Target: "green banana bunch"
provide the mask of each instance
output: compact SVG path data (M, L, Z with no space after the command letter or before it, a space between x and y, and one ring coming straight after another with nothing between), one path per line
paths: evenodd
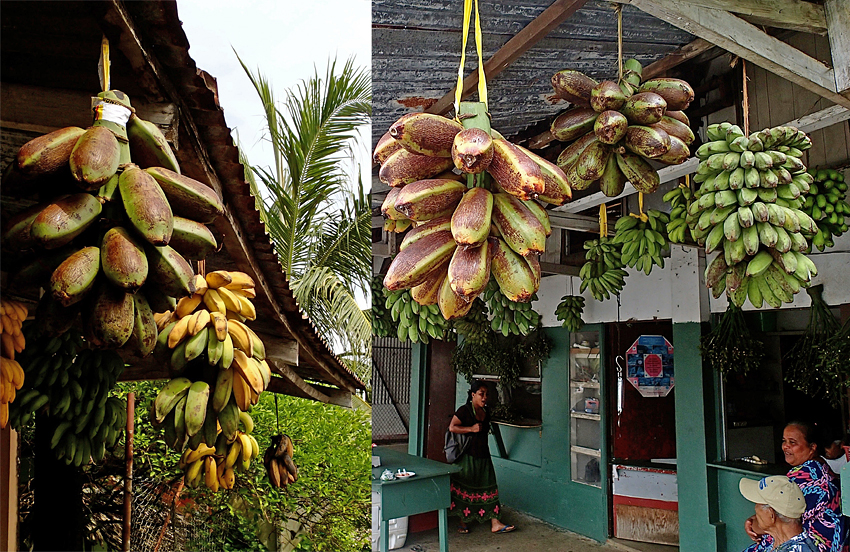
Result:
M691 236L688 221L688 208L695 199L695 195L690 188L683 185L680 185L668 192L663 197L663 201L671 205L671 211L669 214L669 221L666 226L667 236L671 243L683 244L694 240Z
M564 295L561 300L555 311L558 320L562 321L562 325L572 332L576 332L582 328L585 322L581 319L585 302L584 298L580 296Z
M66 319L82 315L82 324L89 346L111 349L128 348L143 357L152 352L157 332L152 313L172 309L176 298L195 293L193 269L186 260L200 260L218 247L215 238L205 225L223 213L223 203L211 187L182 175L169 144L156 126L133 115L127 125L97 118L88 130L65 128L32 140L20 148L14 168L32 180L32 187L44 190L41 203L12 216L1 237L20 273L13 278L15 285L43 287L65 311ZM131 113L130 99L119 90L101 92L99 98ZM52 185L39 186L70 168L70 176L65 190Z
M427 305L421 305L413 300L410 289L392 291L386 291L385 307L390 313L392 321L397 324L396 335L400 341L409 340L414 343L428 343L429 338L442 339L448 329L449 324L440 313L439 307L435 304Z
M483 343L490 338L492 331L490 323L487 316L488 310L484 300L476 297L470 310L466 316L452 321L452 328L467 341L473 343Z
M784 302L791 302L802 287L806 287L817 272L813 263L803 253L810 247L804 234L815 235L819 231L815 221L802 209L814 180L800 159L804 150L811 148L811 141L804 133L792 127L775 127L745 136L737 125L722 123L708 126L706 133L711 141L702 145L695 154L702 160L693 180L701 185L687 211L686 220L697 243L706 247L706 253L721 252L706 268L705 280L715 298L725 292L735 306L741 306L748 299L756 308L765 303L777 308Z
M613 242L621 246L621 261L624 265L642 270L649 276L653 265L664 268L664 262L660 252L668 245L666 233L666 226L669 222L669 217L665 213L655 210L645 212L646 222L640 217L630 215L622 217L616 222L615 229L616 233Z
M49 444L59 459L76 466L87 465L90 461L99 462L103 459L107 449L114 446L126 424L126 402L109 395L125 365L115 351L103 351L88 349L80 334L74 330L53 337L40 331L36 324L28 323L22 328L31 345L17 357L25 372L25 380L16 401L10 405L10 424L19 431L30 422L35 412L47 406L50 419L58 424Z
M393 323L389 311L385 306L386 297L381 277L374 276L371 283L372 293L372 310L371 308L373 334L380 337L387 337L392 335Z
M515 302L510 300L505 296L496 280L491 278L483 294L483 298L487 305L492 317L490 324L492 331L499 332L506 337L510 334L526 336L540 325L540 315L532 309L531 303L538 299L535 293L528 302Z
M608 298L612 295L619 295L625 284L624 278L627 274L623 267L621 245L606 236L598 239L589 240L584 243L584 247L587 251L586 256L586 262L580 270L581 283L580 292L590 289L591 293L596 300L601 301Z
M817 224L819 230L813 234L803 231L804 236L821 252L826 248L835 246L832 238L842 235L848 228L845 218L850 216L850 206L846 199L846 193L848 186L842 173L832 169L811 169L807 172L814 177L814 181L811 185L802 210L808 214Z

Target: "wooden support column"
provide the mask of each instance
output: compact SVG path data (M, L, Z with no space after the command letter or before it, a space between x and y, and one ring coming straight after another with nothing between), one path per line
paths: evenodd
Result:
M17 536L18 528L18 433L9 427L0 430L0 550L18 550Z

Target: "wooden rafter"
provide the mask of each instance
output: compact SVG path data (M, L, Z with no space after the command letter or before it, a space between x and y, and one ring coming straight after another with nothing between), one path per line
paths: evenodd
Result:
M506 43L488 60L484 64L485 74L488 79L493 78L505 69L514 61L535 45L549 33L584 5L588 0L556 0L551 5ZM452 108L455 95L456 86L425 111L436 114L445 114ZM466 97L472 94L478 82L478 73L476 69L464 79L462 97Z
M645 12L712 43L783 78L842 106L850 107L850 98L836 92L835 72L819 61L767 34L757 27L726 11L701 7L690 3L655 0L622 0Z
M754 24L824 35L827 31L827 24L823 6L801 0L680 0L679 4L731 12Z

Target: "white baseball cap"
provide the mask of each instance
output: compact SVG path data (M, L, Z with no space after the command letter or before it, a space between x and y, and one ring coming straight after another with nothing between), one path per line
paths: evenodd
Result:
M744 498L754 503L761 504L766 504L782 515L791 518L800 518L806 508L805 498L800 488L785 476L773 476L764 478L759 481L743 478L739 481L739 489Z

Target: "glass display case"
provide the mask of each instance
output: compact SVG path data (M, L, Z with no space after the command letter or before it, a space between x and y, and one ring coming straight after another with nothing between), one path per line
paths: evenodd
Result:
M601 488L602 471L601 467L603 390L601 385L600 362L600 331L584 331L571 334L569 381L570 395L570 422L571 476L573 481Z

